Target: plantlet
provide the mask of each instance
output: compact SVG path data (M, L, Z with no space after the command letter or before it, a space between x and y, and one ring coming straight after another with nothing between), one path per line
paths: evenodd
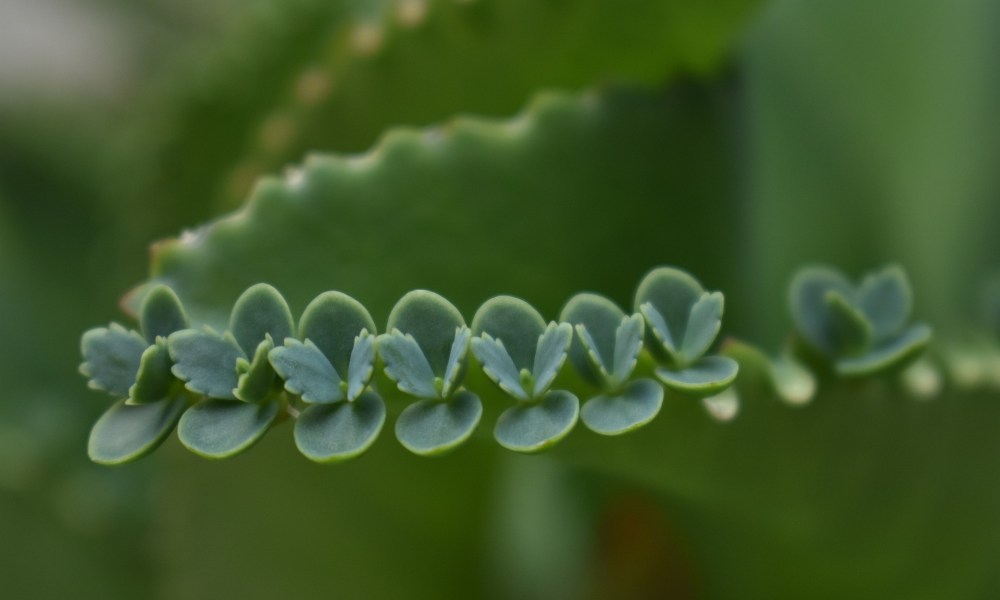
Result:
M903 364L923 350L931 338L931 328L922 324L908 325L912 309L912 296L909 283L903 270L897 266L889 266L864 278L858 287L852 286L838 271L825 267L809 267L799 272L793 280L790 290L790 302L793 319L799 335L808 348L833 365L838 374L846 376L860 376Z

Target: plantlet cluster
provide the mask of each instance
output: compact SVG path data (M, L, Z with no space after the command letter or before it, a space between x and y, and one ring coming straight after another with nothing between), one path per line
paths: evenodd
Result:
M418 455L436 455L457 447L472 436L484 416L482 395L499 393L515 403L498 417L493 432L498 444L518 452L537 452L558 443L582 420L589 429L603 435L621 435L651 422L660 411L666 388L680 395L703 400L711 415L724 420L734 416L739 401L730 389L741 367L733 357L708 353L720 332L724 302L721 292L707 292L689 273L663 266L648 273L637 287L633 313L628 314L610 300L594 293L578 293L566 303L557 321L548 322L527 301L502 295L484 302L468 325L459 310L441 295L425 290L410 291L394 305L381 335L366 307L340 291L324 292L309 303L296 324L285 298L272 286L258 283L245 291L231 309L227 331L191 327L179 298L167 286L156 286L145 296L139 315L141 334L116 324L84 333L81 370L91 385L120 399L94 425L88 450L93 461L114 465L134 460L155 449L176 426L181 444L207 458L224 458L248 449L279 421L295 418L294 437L300 453L317 462L336 462L360 455L377 439L387 419L386 401L395 389L410 402L395 421L395 436L404 447ZM805 268L792 283L792 308L799 335L808 346L804 361L826 360L839 375L868 375L900 365L923 349L931 335L926 325L907 326L911 308L909 285L901 270L893 267L866 278L857 291L831 269ZM815 377L791 352L765 362L774 391L792 403L807 402L815 390ZM569 361L576 375L563 369Z

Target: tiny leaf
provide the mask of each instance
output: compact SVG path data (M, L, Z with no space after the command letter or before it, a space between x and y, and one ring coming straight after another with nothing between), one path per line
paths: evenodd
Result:
M127 405L124 400L116 403L100 417L91 430L88 445L88 453L91 460L102 465L118 465L133 461L149 453L161 444L174 428L186 405L183 396L141 405Z
M661 267L652 270L644 277L637 288L634 306L636 312L640 312L649 319L647 312L642 310L643 305L650 304L662 318L660 323L648 322L661 345L651 344L651 349L659 358L668 358L675 361L684 338L692 308L705 291L699 282L686 272L672 267Z
M165 285L156 285L148 293L143 300L140 310L140 322L143 335L150 344L154 343L158 337L166 337L175 332L188 328L188 319L182 304L174 291Z
M827 293L826 299L830 314L830 321L829 338L840 354L857 354L866 350L873 341L873 334L872 325L867 320L864 314L844 296L838 292L832 290Z
M569 350L569 360L577 371L586 379L596 385L606 385L610 378L613 370L612 360L616 351L616 331L625 317L624 312L612 301L600 295L589 293L580 293L571 298L560 313L560 321L574 325L577 335Z
M706 353L720 331L724 304L723 295L719 292L703 294L691 309L683 341L680 351L684 364L691 364Z
M275 347L272 340L268 334L266 339L260 342L248 367L245 372L239 374L237 385L232 394L238 399L245 402L260 402L266 399L273 393L275 386L276 374L268 358L270 351Z
M661 367L656 369L656 375L665 385L679 392L702 396L715 394L730 385L737 375L739 368L738 363L732 359L724 356L709 356L701 359L689 367L679 370L673 370Z
M390 313L387 323L387 331L397 329L415 339L427 361L434 376L445 378L455 338L455 329L465 326L465 321L458 309L442 296L426 290L414 290L403 296L395 305Z
M668 326L662 314L650 303L644 303L638 308L649 325L649 331L651 331L652 342L650 346L654 354L662 358L666 358L675 364L680 365L684 363Z
M639 379L628 384L620 394L602 395L593 398L586 402L581 411L581 419L588 428L602 435L619 435L636 429L652 421L660 411L663 399L663 387L651 379Z
M862 281L858 291L858 306L872 324L876 341L881 341L899 332L909 319L912 309L912 294L909 282L903 269L894 265L873 274L866 276Z
M385 374L396 383L400 391L421 398L437 398L439 395L435 385L435 376L419 345L411 335L405 334L395 328L388 334L383 334L378 337L378 351L385 364Z
M644 321L641 315L634 314L623 318L615 334L615 342L613 376L616 385L626 382L632 373L637 363L638 356L641 350L644 336Z
M185 387L193 392L206 395L213 398L226 399L234 398L232 391L239 384L236 366L237 359L246 358L233 336L228 333L220 334L207 326L204 330L183 330L172 334L168 339L168 349L174 364L172 368L173 374L186 383Z
M510 296L497 296L487 301L477 311L472 324L473 335L480 336L484 333L501 342L518 372L523 369L532 371L539 338L546 330L546 323L540 314L529 304L521 299Z
M245 354L249 356L254 354L260 342L269 334L276 340L282 340L293 335L294 327L292 315L284 298L274 287L266 284L256 284L245 291L236 302L231 314L229 327L233 336Z
M451 395L460 382L465 364L465 358L469 350L471 337L471 330L467 327L463 326L456 329L454 338L447 366L444 374L441 395L446 398Z
M833 332L834 326L827 297L828 292L835 291L844 298L850 298L853 294L852 286L838 271L824 267L808 267L799 271L794 277L790 286L790 303L793 320L796 328L810 345L827 355L834 356L840 352Z
M531 392L532 397L540 397L545 392L555 379L566 360L568 349L572 340L573 330L571 324L551 322L538 340L532 372L534 379L534 386Z
M441 454L458 446L469 438L479 423L483 412L481 400L471 392L463 390L448 400L421 400L407 407L396 421L395 431L397 438L404 447L415 454L427 456Z
M130 387L135 383L142 356L148 345L144 338L137 332L127 330L114 322L108 328L95 328L84 333L81 342L81 350L84 360L80 367L80 372L89 378L88 384L91 388L105 391L119 398L128 397Z
M374 371L375 347L375 336L371 335L367 330L363 330L360 335L356 336L348 368L347 400L353 401L359 397L369 383Z
M166 344L166 340L161 337L152 345L146 348L141 357L139 366L134 383L129 390L128 399L128 404L143 404L161 400L168 395L175 380L171 371L172 364Z
M280 406L277 401L270 401L258 404L227 400L212 399L200 402L187 410L182 416L178 425L178 437L183 445L196 454L208 458L226 458L244 451L260 439L276 419Z
M284 381L284 387L288 392L301 396L302 400L308 403L325 404L336 402L344 398L340 377L323 352L308 338L304 343L288 337L284 346L277 347L270 351L269 359L274 369Z
M921 324L911 326L895 337L861 356L842 359L836 362L837 372L844 376L859 376L868 375L904 364L919 355L930 341L932 333L930 327Z
M527 453L539 452L552 446L565 437L572 429L577 421L579 413L579 401L573 394L560 390L550 391L539 403L517 405L508 409L499 417L494 430L494 436L499 444L511 450Z
M520 400L529 400L529 395L522 385L520 374L512 359L501 340L495 339L488 333L482 333L480 337L472 338L471 345L473 353L482 366L485 373L492 380L506 393Z
M377 438L384 424L386 417L385 405L381 398L373 392L369 391L362 394L353 402L340 401L328 404L310 406L303 411L295 424L294 435L296 446L302 454L311 460L321 463L338 462L359 456L372 445Z
M349 365L355 346L354 339L361 331L366 330L374 336L377 332L375 324L366 308L352 297L337 291L330 291L321 294L311 301L304 311L299 324L300 339L310 339L326 357L337 373L349 377L350 370Z

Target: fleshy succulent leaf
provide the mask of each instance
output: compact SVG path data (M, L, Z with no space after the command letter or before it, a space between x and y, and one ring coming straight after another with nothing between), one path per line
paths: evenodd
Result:
M615 333L614 365L612 374L616 385L626 382L629 378L637 363L638 356L642 348L644 336L644 321L641 315L634 314L623 318Z
M156 285L148 293L143 300L140 310L139 318L142 332L147 341L151 344L155 343L158 337L166 337L175 332L188 328L188 319L182 304L174 291L165 285Z
M445 379L454 343L456 328L465 326L464 318L454 305L438 294L425 290L414 290L404 295L395 305L390 313L387 324L387 332L397 329L413 338L419 346L434 376Z
M478 337L472 339L471 346L473 352L488 377L492 380L506 393L520 400L529 400L529 395L522 385L519 372L501 340L495 339L488 333L484 332Z
M288 337L283 346L277 347L270 351L269 358L274 369L284 381L285 388L288 392L301 396L302 400L308 403L323 404L333 403L342 400L344 396L340 377L324 353L308 338L304 343Z
M219 459L236 455L248 449L262 437L274 422L280 410L280 404L274 400L261 403L249 403L231 400L210 399L198 403L185 411L178 425L178 437L182 444L194 453L206 458Z
M566 304L560 314L560 321L574 325L577 335L570 346L569 359L574 367L585 379L596 385L606 385L614 369L612 362L616 352L616 331L625 316L624 312L612 301L602 296L591 293L580 293L572 297Z
M161 399L156 402L135 406L126 404L124 400L116 403L101 416L92 428L88 443L88 455L92 461L105 465L118 465L133 461L151 452L163 442L173 429L183 413L186 403L183 397Z
M294 430L295 443L300 452L309 459L321 463L329 463L338 462L359 456L373 444L381 431L386 419L386 409L383 401L375 392L368 391L361 394L352 402L342 401L327 404L310 406L303 411L296 422Z
M704 289L698 281L686 272L672 267L660 267L652 270L643 278L636 290L634 308L648 318L647 311L642 311L642 306L650 303L662 319L662 323L649 322L661 345L651 344L651 349L656 356L676 360L686 334L687 324L693 307L704 293Z
M836 340L829 303L827 299L829 291L835 291L844 298L851 298L854 294L851 284L837 271L824 267L806 267L796 273L790 286L789 298L792 316L796 328L808 343L817 350L829 356L836 356L840 351Z
M239 374L237 385L232 394L239 400L246 402L261 402L270 396L275 389L276 373L269 360L269 353L275 347L269 333L264 340L259 343L254 354L245 371Z
M321 294L312 300L303 312L299 325L299 337L304 340L309 339L324 354L329 362L340 376L349 377L349 364L354 351L354 339L361 331L366 330L374 336L377 332L375 324L367 309L355 299L339 291L329 291Z
M174 364L171 370L175 376L185 382L185 387L192 392L220 399L234 399L233 392L239 382L236 366L238 358L246 359L239 345L230 333L221 334L207 327L202 330L183 330L172 334L168 339L168 349Z
M691 364L704 355L716 338L720 330L724 304L723 296L720 292L704 293L691 308L680 352L684 364Z
M524 369L532 371L534 364L539 338L546 330L546 323L538 311L525 301L511 296L497 296L485 302L476 312L472 326L473 335L480 336L484 333L501 342L518 372Z
M352 402L359 397L368 385L374 372L375 348L376 338L365 329L361 334L355 337L354 344L348 368L347 391L347 399Z
M482 404L478 396L467 390L462 390L447 400L422 400L412 404L406 408L396 421L395 430L397 438L404 447L415 454L427 456L441 454L458 446L469 438L479 423L483 411Z
M872 374L902 365L919 355L925 348L930 341L932 334L931 328L923 324L917 324L909 327L900 334L876 347L869 352L861 356L844 358L836 361L836 371L843 376L862 376Z
M126 330L120 325L113 323L107 328L94 328L84 333L81 342L81 350L84 361L80 367L80 372L89 378L88 384L91 388L105 391L118 398L128 397L130 387L135 383L142 356L148 345L146 341L138 332Z
M865 315L845 296L835 290L829 290L826 295L826 301L829 313L829 338L839 354L847 354L856 355L862 353L869 348L873 341L873 330Z
M904 270L895 264L865 277L860 284L857 295L858 306L872 325L875 343L885 340L899 332L909 319L912 311L912 294L910 284Z
M378 337L378 351L385 365L385 374L396 383L401 392L421 398L439 398L439 393L435 384L435 376L421 348L412 335L406 334L397 329L393 329L387 334L383 334Z
M809 370L788 353L784 353L770 362L770 374L772 382L780 398L787 403L794 406L799 406L807 404L813 399L817 386L816 378Z
M497 421L494 431L494 436L498 443L506 448L519 452L532 453L547 449L563 439L575 427L579 414L579 401L573 394L560 390L550 391L539 403L520 404L504 411Z
M530 395L536 398L542 396L555 379L566 360L568 350L572 340L573 330L571 324L551 322L547 327L545 331L538 339L532 372L534 379L534 385Z
M461 380L465 366L465 360L470 346L471 334L471 330L467 326L463 326L456 329L454 338L447 366L444 373L441 395L447 399L458 386Z
M282 340L293 335L294 329L293 317L283 296L273 287L267 284L256 284L247 289L237 300L231 313L229 329L242 350L248 356L254 355L260 342L269 334L274 340Z
M739 368L738 363L729 357L721 356L708 356L681 370L673 370L662 367L656 369L656 376L670 388L683 393L701 396L707 396L717 393L730 385L737 375Z
M668 360L677 365L683 364L683 359L680 354L669 327L663 316L651 302L640 305L639 310L649 326L647 336L650 340L649 346L654 355Z
M161 337L157 339L155 343L147 347L141 357L134 383L129 390L127 404L144 404L158 401L163 399L171 392L175 379L171 371L172 362L170 358L165 339Z
M663 389L660 384L650 379L639 379L629 383L619 394L603 394L590 399L583 405L580 415L582 421L590 429L602 435L619 435L636 429L652 421L660 411L663 399Z

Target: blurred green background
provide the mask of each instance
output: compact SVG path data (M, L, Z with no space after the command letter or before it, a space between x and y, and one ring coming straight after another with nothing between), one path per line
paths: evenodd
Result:
M387 200L383 207L356 206L328 224L344 251L311 257L331 276L310 281L245 249L205 272L162 257L154 272L204 308L263 278L299 291L292 310L323 288L357 289L379 323L406 288L429 286L454 299L467 316L491 293L519 293L551 317L570 293L590 288L627 304L640 274L658 263L678 264L728 296L724 331L776 350L789 331L784 288L797 265L832 262L853 276L892 260L905 265L915 287L918 317L934 324L941 346L978 334L978 288L996 268L1000 214L1000 3L989 0L796 0L696 2L442 1L4 0L0 10L0 315L0 588L8 598L406 597L411 598L993 598L1000 596L1000 499L997 391L947 391L932 403L918 403L886 387L835 388L798 410L749 396L734 423L715 424L698 407L674 401L649 429L606 441L581 430L548 455L521 458L479 441L437 461L411 457L386 433L363 459L328 469L296 454L286 426L246 454L218 464L197 459L171 439L150 458L115 470L89 464L84 447L91 423L111 403L77 375L79 335L89 327L127 318L117 303L149 274L149 245L237 208L259 176L280 174L312 152L355 154L374 146L386 129L447 124L456 114L490 119L514 117L540 93L602 98L607 109L595 123L558 112L531 153L490 146L469 157L461 189L484 189L461 204L388 173L357 188ZM461 208L496 219L494 229L452 248L447 233L465 224ZM531 201L548 198L547 220L532 220ZM454 257L433 265L418 250L426 246ZM418 175L436 164L419 154L408 168Z

